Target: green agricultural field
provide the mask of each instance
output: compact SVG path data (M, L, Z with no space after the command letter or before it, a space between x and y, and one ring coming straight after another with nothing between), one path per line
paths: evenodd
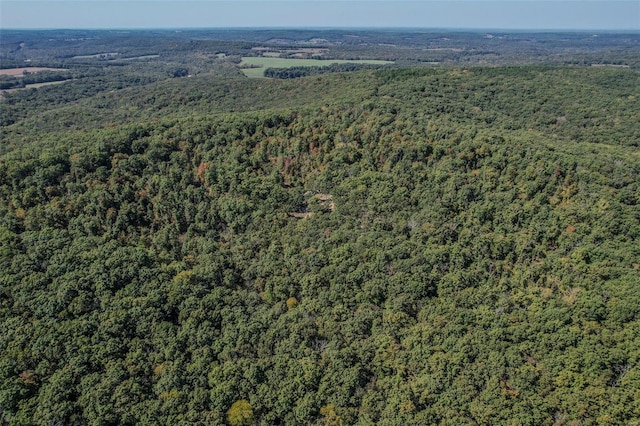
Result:
M337 60L329 59L325 60L313 59L296 59L265 57L243 57L240 66L252 66L257 68L246 68L241 70L247 77L254 78L263 78L265 70L269 68L287 68L305 66L324 66L339 63L353 63L382 65L394 63L392 61L376 60Z

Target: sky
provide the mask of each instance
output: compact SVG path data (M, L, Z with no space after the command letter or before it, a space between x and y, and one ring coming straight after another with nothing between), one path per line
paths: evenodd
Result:
M572 30L625 30L640 31L640 0L414 0L410 1L320 0L144 0L0 0L0 29L78 29L113 28L127 29L144 28L284 27L370 27L458 29Z

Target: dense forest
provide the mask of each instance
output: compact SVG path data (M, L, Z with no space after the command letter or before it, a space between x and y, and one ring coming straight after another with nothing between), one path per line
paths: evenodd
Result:
M537 65L493 67L417 67L325 73L317 69L295 79L246 79L234 66L233 51L212 61L211 70L180 79L167 71L195 65L146 59L139 63L98 67L103 58L89 58L83 72L65 83L4 94L0 107L0 424L12 425L228 424L391 425L630 425L640 421L640 72L634 69ZM234 49L245 41L223 41Z

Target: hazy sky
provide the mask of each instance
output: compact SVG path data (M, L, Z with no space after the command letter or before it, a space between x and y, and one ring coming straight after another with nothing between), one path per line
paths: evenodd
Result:
M229 1L207 0L142 0L89 0L79 1L57 0L0 0L0 28L142 28L235 27L401 27L479 29L535 29L640 30L640 0L625 1L611 0L486 0L444 1L423 0L403 1L325 0L305 1L241 0Z

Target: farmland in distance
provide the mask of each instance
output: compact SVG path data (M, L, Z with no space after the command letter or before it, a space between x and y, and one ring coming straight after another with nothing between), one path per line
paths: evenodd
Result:
M340 63L368 64L377 65L383 65L392 64L392 61L376 60L344 60L322 59L293 59L270 57L243 57L240 66L243 72L247 77L254 78L260 78L264 77L264 71L269 68L288 68L306 66L325 66Z

